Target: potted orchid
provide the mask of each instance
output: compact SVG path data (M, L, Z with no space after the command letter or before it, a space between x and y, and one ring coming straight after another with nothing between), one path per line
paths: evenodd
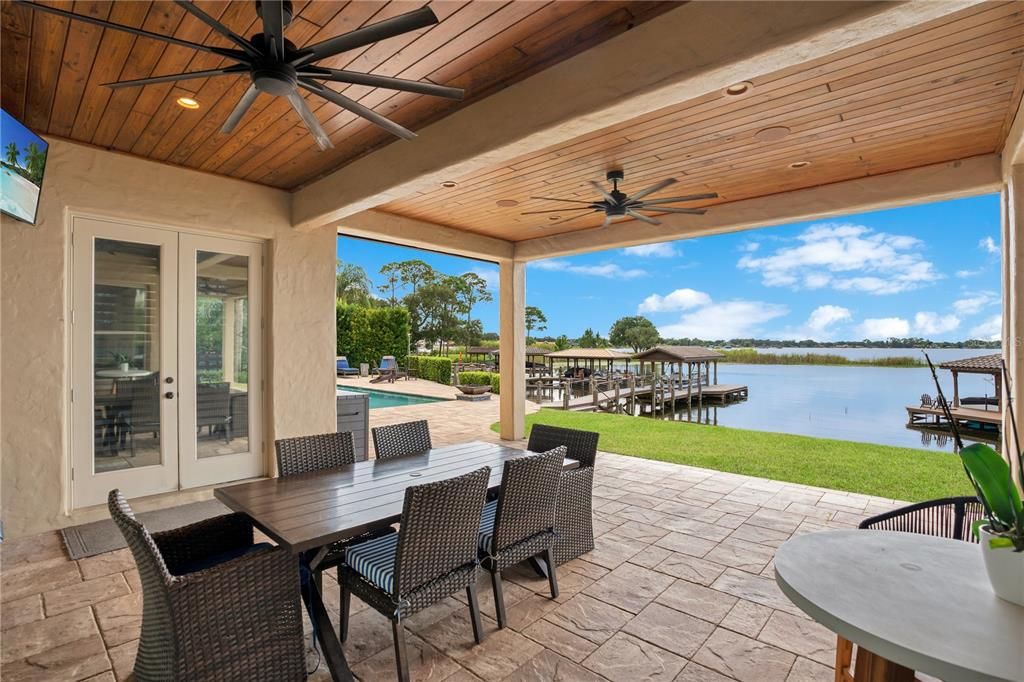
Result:
M1004 439L1014 438L1007 448L1015 457L1019 478L1015 481L1010 465L1004 457L987 445L978 443L964 447L955 420L952 416L931 362L925 354L937 386L939 403L951 428L964 469L984 509L984 518L974 523L973 531L980 541L985 567L994 592L1002 599L1024 606L1024 506L1020 493L1024 486L1024 451L1021 450L1013 408L1010 379L1003 361L1002 368L1010 427L1010 433L1004 434Z
M115 353L112 353L115 363L121 372L128 372L130 368L130 356L125 353Z

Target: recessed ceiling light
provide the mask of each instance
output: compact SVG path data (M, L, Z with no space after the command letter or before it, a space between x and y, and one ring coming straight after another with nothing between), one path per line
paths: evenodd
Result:
M789 164L789 169L801 169L809 166L812 163L809 161L797 161Z
M495 202L497 206L502 207L514 207L519 205L519 202L517 200L507 199L500 199Z
M753 89L753 83L747 81L743 81L730 85L723 90L724 94L731 96L738 96L746 94Z
M195 99L191 97L187 97L183 96L177 98L176 103L180 106L184 108L193 110L200 108L200 103Z
M778 141L786 137L791 132L789 128L784 126L773 126L757 131L754 135L755 139L765 142L771 142Z
M457 186L457 183L453 181L444 181L440 183L442 187L447 188L453 188Z

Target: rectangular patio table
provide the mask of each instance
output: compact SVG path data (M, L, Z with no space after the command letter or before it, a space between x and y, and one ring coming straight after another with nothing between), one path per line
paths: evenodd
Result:
M500 484L504 462L525 455L524 450L475 441L438 448L419 454L382 460L369 460L338 468L283 478L275 478L219 488L214 491L215 497L232 510L247 514L258 528L277 543L296 553L319 549L310 566L315 570L331 544L400 521L406 488L458 476L486 466L491 466L490 487L497 488ZM312 615L322 649L333 679L347 681L353 679L336 633L331 623L318 584L316 589L304 590L303 598ZM564 469L577 469L579 462L566 458Z

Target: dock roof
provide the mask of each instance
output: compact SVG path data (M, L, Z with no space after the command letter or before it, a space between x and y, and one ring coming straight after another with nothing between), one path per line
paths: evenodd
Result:
M528 346L525 350L525 356L546 356L552 353L552 351L546 348L540 347L534 347ZM499 349L492 349L492 353L496 355L500 354Z
M1001 366L1002 354L993 354L962 359L945 362L939 365L940 368L965 373L978 373L997 374L1001 372Z
M655 362L702 362L722 359L725 354L704 347L694 346L660 345L635 354L633 359Z
M560 359L590 359L607 360L630 359L632 354L608 348L571 348L565 350L550 352L546 357Z

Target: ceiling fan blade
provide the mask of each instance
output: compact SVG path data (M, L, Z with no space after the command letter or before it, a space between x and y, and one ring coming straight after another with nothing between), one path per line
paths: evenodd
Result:
M704 215L707 209L678 208L674 207L646 206L635 207L631 210L645 210L666 213L671 213L697 215Z
M613 205L617 205L617 200L597 182L591 180L587 182L596 190L609 202Z
M653 225L661 225L661 222L654 218L646 216L631 210L627 210L627 215L634 218L646 223Z
M629 202L635 201L661 190L677 182L675 178L668 178L631 196L626 200Z
M209 46L155 33L132 27L105 21L97 18L23 0L15 0L19 4L24 5L36 10L53 14L67 18L97 25L108 29L124 31L136 35L192 49L209 52L240 62L246 62L250 59L247 54L238 50Z
M562 213L568 211L578 211L599 210L589 207L582 207L578 208L570 208L547 210L523 212L519 215L530 215L552 213Z
M321 80L369 86L416 93L461 100L464 96L464 89L439 85L432 83L350 71L315 67L308 67L299 71L299 76Z
M658 204L681 202L693 201L718 198L719 196L716 192L708 193L666 198L662 198L638 202L640 203L649 205Z
M321 151L333 148L333 144L325 132L313 113L309 108L305 101L297 91L293 90L288 96L289 101L313 136L317 144Z
M530 199L551 201L555 201L577 203L588 204L592 204L595 202L589 201L585 201L569 199L564 199L548 197L532 196L531 195Z
M438 23L437 17L428 6L360 28L350 32L304 48L291 62L293 66L314 62L350 50Z
M284 9L283 0L260 0L257 4L259 14L262 20L264 38L269 42L271 55L276 59L283 60L285 53L284 30Z
M595 209L590 213L586 213L575 216L556 222L550 224L546 227L551 227L563 224L577 219L583 217L590 215L594 212L600 212L600 209Z
M106 87L117 88L130 87L202 78L224 75L231 75L249 72L249 67L243 64L219 69L189 72L133 80L112 82L101 84Z
M247 40L233 31L213 17L206 13L192 2L187 0L176 0L176 3L201 21L211 27L215 31L233 42L251 57L259 57L263 55Z
M246 113L259 94L254 84L248 88L222 126L221 132L227 134L231 133Z
M366 119L397 136L407 140L415 138L416 134L351 99L320 84L306 79L299 79L299 86L322 97L359 116Z
M608 227L613 221L613 216L607 214L603 222L602 227Z

